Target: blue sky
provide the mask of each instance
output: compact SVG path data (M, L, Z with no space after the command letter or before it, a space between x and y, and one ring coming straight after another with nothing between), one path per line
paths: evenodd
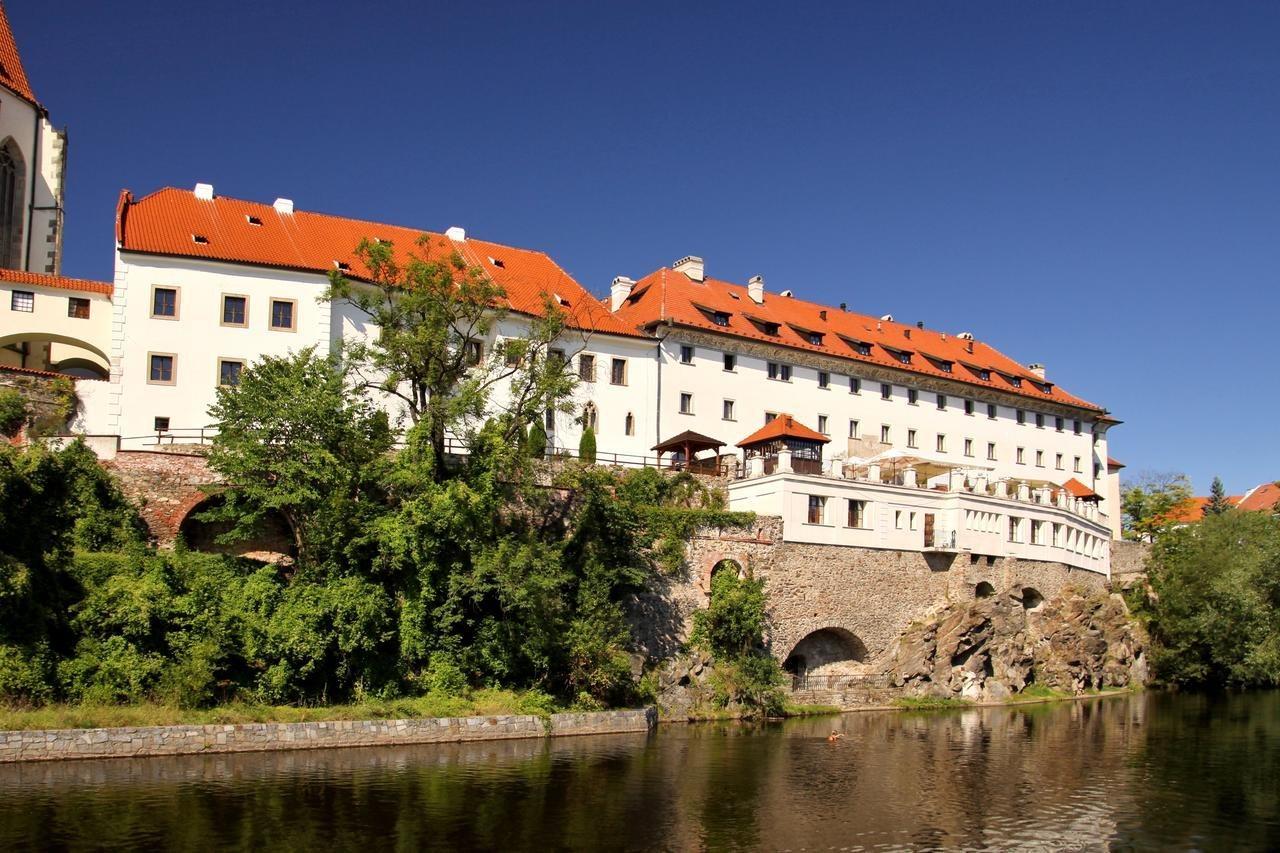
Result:
M737 281L763 273L769 288L955 332L968 329L1019 360L1046 362L1050 378L1126 421L1112 433L1114 454L1135 470L1185 470L1203 493L1216 472L1233 492L1280 475L1277 322L1280 286L1280 3L588 3L90 2L12 0L6 4L36 93L71 134L65 274L101 278L111 275L113 210L118 191L212 182L218 193L266 201L285 195L304 208L440 230L455 223L486 239L545 250L597 294L619 273L637 277L686 254L701 254L711 275Z

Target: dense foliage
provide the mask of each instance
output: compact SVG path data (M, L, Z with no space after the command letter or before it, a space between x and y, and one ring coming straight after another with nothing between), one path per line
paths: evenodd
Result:
M0 437L12 437L18 434L22 426L26 423L29 413L26 401L22 394L12 388L0 388Z
M1121 497L1122 523L1125 538L1142 541L1151 541L1167 530L1179 524L1175 510L1192 496L1191 484L1184 473L1152 473L1148 472L1124 484Z
M691 643L709 652L716 662L712 680L717 699L724 706L732 704L770 714L779 714L783 708L783 697L779 689L783 681L783 673L776 660L764 649L764 633L766 626L766 599L762 580L738 577L734 571L720 570L713 573L709 608L695 612Z
M1280 686L1280 519L1272 514L1231 509L1207 515L1201 522L1165 531L1155 542L1149 565L1150 594L1143 606L1155 644L1154 664L1157 676L1170 684L1217 686Z

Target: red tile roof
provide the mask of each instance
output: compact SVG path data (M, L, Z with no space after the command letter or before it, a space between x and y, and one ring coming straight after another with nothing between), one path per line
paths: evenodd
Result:
M1099 500L1102 498L1096 492L1076 478L1072 478L1062 484L1062 488L1074 497L1089 500Z
M745 286L711 278L698 282L673 269L663 268L638 281L616 315L640 328L667 321L680 326L834 356L846 360L947 379L1042 401L1051 401L1100 414L1105 410L1041 379L1024 366L982 342L888 321L774 293L766 293L762 305L752 301ZM727 315L727 325L715 322L716 312ZM866 345L865 356L854 347L859 344ZM910 364L901 362L901 354L910 358ZM980 371L989 371L984 380Z
M49 378L61 378L73 381L78 381L79 377L62 373L47 371L8 365L0 365L0 372L5 372L44 377Z
M30 86L4 6L0 2L0 83L11 90L20 97L39 107L41 107Z
M101 294L110 297L114 291L111 283L71 278L60 276L0 268L0 280L18 284Z
M1242 497L1235 500L1237 507L1243 510L1256 511L1269 511L1274 509L1280 501L1280 482L1273 482L1260 485L1249 491Z
M754 433L737 443L739 448L787 437L828 443L830 438L816 431L811 429L794 419L791 414L780 414Z
M1126 467L1126 465L1112 457L1108 456L1107 459L1108 470L1117 470Z
M167 187L137 200L127 191L122 192L117 209L116 238L123 251L197 258L326 274L342 264L349 265L348 275L357 280L368 273L353 254L361 239L374 238L392 242L403 260L410 250L429 257L446 259L456 250L468 264L479 268L506 291L510 309L529 315L541 314L544 296L557 297L575 328L641 338L634 325L620 321L545 253L469 238L459 241L422 230L304 211L280 213L273 205L218 196L210 200L200 199L191 191ZM425 235L428 244L419 248L415 242Z

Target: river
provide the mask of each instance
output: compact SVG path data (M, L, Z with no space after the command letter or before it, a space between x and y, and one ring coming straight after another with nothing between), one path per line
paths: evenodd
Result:
M653 734L484 743L0 765L0 849L462 850L689 850L1034 849L1057 850L1280 849L1280 692L1211 697L1160 693L1035 706L923 712L870 712L757 725L709 724L665 726ZM828 742L833 728L844 738Z

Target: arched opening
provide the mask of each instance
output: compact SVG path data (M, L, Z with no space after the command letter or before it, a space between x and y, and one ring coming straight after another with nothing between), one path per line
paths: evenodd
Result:
M61 334L35 330L12 334L0 337L0 347L17 351L24 342L28 344L28 358L47 342L63 344L81 351L74 354L74 358L92 362L105 371L109 371L110 359L99 347L83 339ZM33 364L22 365L38 369L47 369L48 366L41 366Z
M980 599L989 598L995 594L995 589L991 583L983 581L978 583L975 587L975 598Z
M728 571L734 574L738 579L742 579L746 577L745 569L735 560L726 558L718 561L712 568L710 577L713 579L719 572Z
M284 516L275 512L269 513L252 535L233 543L222 542L220 538L231 530L231 522L208 520L202 517L205 512L222 506L225 502L223 495L212 495L192 508L181 521L178 532L190 550L231 555L273 564L292 563L296 556L292 531Z
M18 269L21 265L22 233L24 225L26 164L15 141L10 137L0 144L0 266Z
M1032 587L1024 587L1021 592L1022 605L1025 610L1032 611L1040 610L1044 603L1044 596Z
M109 378L109 371L94 361L89 359L75 357L63 359L52 366L54 371L78 378L105 380Z
M828 686L827 682L831 677L850 674L855 665L866 661L868 653L864 644L855 634L843 628L827 627L810 633L800 640L792 649L783 663L783 668L792 675L793 689Z

